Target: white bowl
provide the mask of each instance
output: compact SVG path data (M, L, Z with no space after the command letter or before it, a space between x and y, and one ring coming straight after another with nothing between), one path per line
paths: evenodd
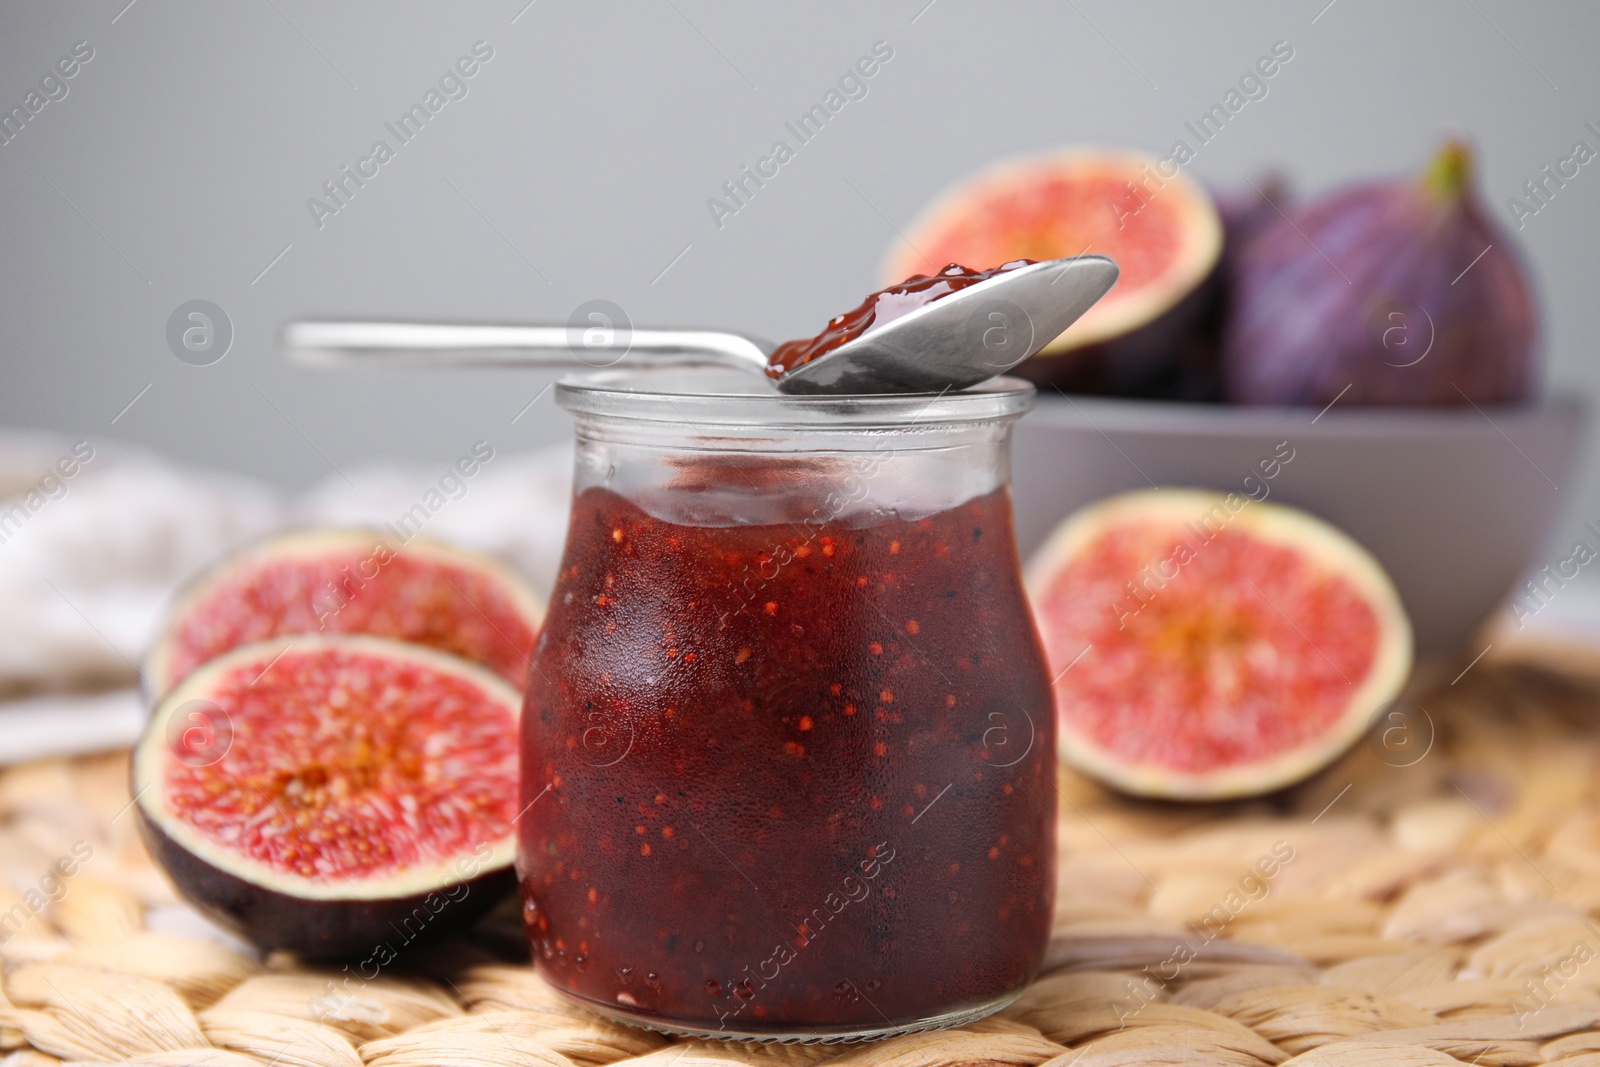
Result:
M1018 537L1026 558L1071 511L1113 493L1154 485L1234 491L1302 508L1338 526L1367 547L1389 571L1411 616L1419 655L1456 653L1538 559L1559 513L1587 421L1586 408L1573 396L1517 408L1344 409L1252 408L1064 396L1044 391L1035 410L1017 428L1013 461ZM1292 455L1268 481L1261 463L1291 449Z

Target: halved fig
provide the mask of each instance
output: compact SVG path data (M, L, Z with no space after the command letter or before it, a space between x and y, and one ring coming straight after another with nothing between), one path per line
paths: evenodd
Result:
M472 923L513 888L520 694L497 675L475 664L426 648L363 635L293 635L236 649L197 668L161 702L133 754L132 783L142 835L152 855L191 905L265 949L287 948L310 958L348 958L396 952L411 941Z
M145 684L153 700L162 696L199 665L231 649L259 640L296 633L363 633L430 646L491 668L520 689L524 683L542 612L540 603L520 579L493 559L444 544L414 539L399 547L382 531L350 529L303 531L271 539L231 557L209 571L179 598L146 664Z
M954 188L937 201L913 226L887 262L882 277L892 284L915 274L933 274L952 261L979 271L1021 258L1039 260L1093 253L1112 257L1122 271L1114 288L1039 354L1016 368L1023 376L1091 391L1135 391L1167 372L1177 341L1186 336L1207 308L1210 294L1202 285L1211 278L1222 247L1222 225L1209 194L1174 162L1122 151L1078 150L1005 163Z
M1069 516L1029 564L1028 587L1043 644L1053 670L1061 755L1069 764L1121 790L1142 796L1201 799L1262 794L1301 780L1326 766L1354 744L1407 680L1411 663L1411 630L1397 593L1379 564L1349 536L1304 512L1242 496L1194 490L1147 490L1115 496Z

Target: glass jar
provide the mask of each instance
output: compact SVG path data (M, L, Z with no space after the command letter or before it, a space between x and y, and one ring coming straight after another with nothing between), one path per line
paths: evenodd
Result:
M677 372L607 375L559 386L558 400L578 417L575 493L564 559L537 648L523 716L519 879L530 946L546 981L595 1012L662 1029L723 1038L838 1040L960 1024L1004 1007L1036 975L1050 927L1054 887L1055 751L1050 679L1023 593L1008 490L1010 424L1032 406L1033 388L1010 378L946 396L783 397L742 376Z

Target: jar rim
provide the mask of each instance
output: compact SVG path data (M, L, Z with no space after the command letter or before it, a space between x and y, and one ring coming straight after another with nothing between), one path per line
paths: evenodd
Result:
M872 394L780 394L751 374L716 368L679 368L607 371L559 380L555 389L557 402L565 409L579 415L704 426L819 427L846 428L952 425L1016 419L1034 407L1035 386L1016 377L997 377L964 390L939 393Z

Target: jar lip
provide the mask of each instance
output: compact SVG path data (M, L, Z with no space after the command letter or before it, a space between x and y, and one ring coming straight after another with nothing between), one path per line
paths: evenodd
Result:
M753 375L719 368L678 368L608 371L561 379L555 387L556 398L563 408L580 415L709 426L797 426L847 428L961 424L1016 419L1034 407L1034 385L1012 376L998 377L964 390L941 393L796 395L777 393Z

